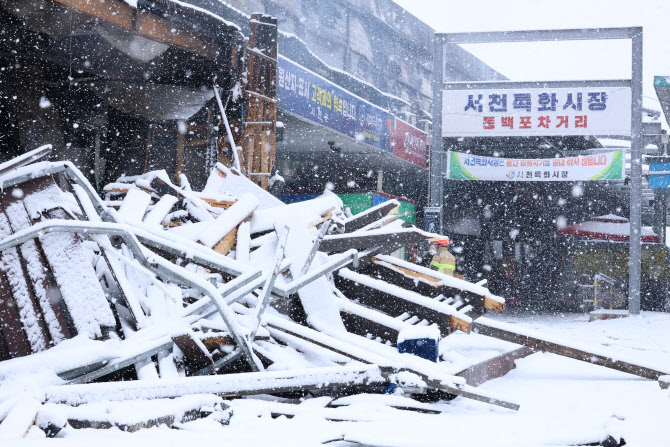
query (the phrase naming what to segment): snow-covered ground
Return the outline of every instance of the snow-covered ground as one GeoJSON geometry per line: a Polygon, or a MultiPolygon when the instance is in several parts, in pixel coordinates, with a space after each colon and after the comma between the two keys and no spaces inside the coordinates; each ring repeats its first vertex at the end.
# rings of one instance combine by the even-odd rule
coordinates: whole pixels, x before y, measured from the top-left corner
{"type": "MultiPolygon", "coordinates": [[[[331,398],[308,399],[298,406],[290,405],[294,418],[272,417],[273,405],[282,413],[282,402],[270,404],[257,398],[233,402],[233,415],[226,427],[208,418],[180,425],[182,430],[159,428],[144,429],[132,434],[115,429],[99,430],[66,428],[61,434],[64,439],[26,439],[20,445],[116,446],[145,445],[191,445],[214,442],[218,445],[239,446],[311,446],[330,441],[330,445],[431,446],[538,446],[577,445],[602,440],[608,435],[624,438],[629,446],[665,446],[670,442],[670,425],[666,421],[670,408],[670,392],[660,389],[657,382],[550,354],[538,353],[517,361],[517,368],[504,377],[485,383],[481,388],[509,398],[521,404],[520,411],[516,412],[461,398],[425,406],[443,413],[431,414],[399,410],[391,407],[406,404],[403,397],[384,395],[359,395],[337,401],[326,407],[331,398]],[[352,417],[364,422],[351,422],[352,417]]],[[[496,319],[558,338],[613,349],[621,354],[670,372],[670,314],[645,312],[642,316],[613,320],[588,322],[588,315],[576,314],[548,315],[502,315],[496,319]]],[[[453,334],[442,343],[441,353],[462,354],[467,338],[471,350],[504,351],[508,348],[498,342],[490,343],[481,335],[453,334]]]]}

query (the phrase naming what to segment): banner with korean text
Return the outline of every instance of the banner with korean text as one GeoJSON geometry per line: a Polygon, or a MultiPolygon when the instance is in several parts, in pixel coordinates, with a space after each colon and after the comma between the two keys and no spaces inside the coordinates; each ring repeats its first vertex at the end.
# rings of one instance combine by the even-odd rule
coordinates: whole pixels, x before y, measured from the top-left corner
{"type": "Polygon", "coordinates": [[[624,176],[624,162],[623,151],[615,151],[606,153],[559,158],[541,159],[513,159],[485,157],[455,152],[449,152],[447,173],[450,180],[511,181],[559,181],[622,180],[624,176]]]}
{"type": "Polygon", "coordinates": [[[531,88],[518,87],[492,88],[491,84],[487,84],[485,88],[478,89],[475,84],[466,89],[444,89],[443,94],[442,133],[443,137],[522,136],[599,135],[597,136],[620,135],[631,136],[631,87],[613,86],[587,87],[554,87],[531,88]]]}
{"type": "Polygon", "coordinates": [[[314,122],[384,151],[391,152],[392,148],[390,144],[389,123],[392,117],[388,112],[358,97],[299,65],[281,56],[278,60],[277,80],[278,92],[278,105],[282,110],[287,111],[314,122]]]}

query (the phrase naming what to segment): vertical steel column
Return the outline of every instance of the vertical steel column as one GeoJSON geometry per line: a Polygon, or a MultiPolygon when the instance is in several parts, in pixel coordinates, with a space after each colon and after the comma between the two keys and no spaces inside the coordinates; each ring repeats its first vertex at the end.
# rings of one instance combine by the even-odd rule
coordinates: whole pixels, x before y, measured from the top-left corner
{"type": "Polygon", "coordinates": [[[642,193],[641,189],[642,171],[642,106],[643,42],[642,28],[631,28],[632,56],[632,79],[631,84],[632,100],[631,123],[631,179],[630,202],[630,223],[631,227],[629,255],[629,310],[631,314],[636,315],[640,313],[641,274],[641,209],[642,193]]]}
{"type": "Polygon", "coordinates": [[[439,208],[439,228],[438,232],[442,233],[443,215],[443,191],[444,187],[443,182],[443,155],[442,132],[442,95],[444,80],[444,63],[445,41],[444,35],[438,34],[434,34],[433,63],[433,83],[432,87],[433,91],[432,130],[432,144],[430,156],[429,177],[429,206],[435,208],[439,208]]]}
{"type": "Polygon", "coordinates": [[[657,189],[653,189],[654,199],[654,210],[652,226],[652,231],[663,241],[662,235],[661,233],[662,229],[661,225],[662,217],[662,213],[664,212],[663,205],[663,199],[662,195],[657,189]]]}

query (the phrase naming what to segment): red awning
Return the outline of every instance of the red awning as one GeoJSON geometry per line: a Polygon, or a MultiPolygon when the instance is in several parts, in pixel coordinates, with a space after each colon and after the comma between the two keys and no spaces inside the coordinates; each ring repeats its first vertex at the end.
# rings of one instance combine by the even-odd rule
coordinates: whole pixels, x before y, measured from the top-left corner
{"type": "MultiPolygon", "coordinates": [[[[590,221],[579,223],[562,228],[558,230],[558,234],[572,236],[585,239],[594,240],[625,242],[629,242],[630,238],[630,225],[628,219],[614,215],[598,216],[590,221]]],[[[659,237],[648,227],[642,227],[642,233],[641,238],[642,242],[653,243],[660,243],[659,237]]]]}

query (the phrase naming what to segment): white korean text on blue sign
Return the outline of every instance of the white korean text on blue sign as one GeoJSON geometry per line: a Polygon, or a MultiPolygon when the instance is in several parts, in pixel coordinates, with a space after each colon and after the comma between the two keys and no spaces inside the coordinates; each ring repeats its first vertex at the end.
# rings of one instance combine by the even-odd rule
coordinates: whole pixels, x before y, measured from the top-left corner
{"type": "Polygon", "coordinates": [[[393,117],[386,111],[371,104],[313,73],[284,58],[280,57],[278,61],[278,69],[277,76],[279,105],[282,109],[293,113],[301,117],[320,124],[357,140],[389,152],[393,150],[390,143],[390,137],[393,117]]]}
{"type": "Polygon", "coordinates": [[[631,129],[630,113],[631,103],[631,90],[627,87],[596,87],[592,88],[538,88],[443,90],[443,117],[442,132],[444,137],[481,136],[540,136],[563,135],[630,135],[631,129]]]}

